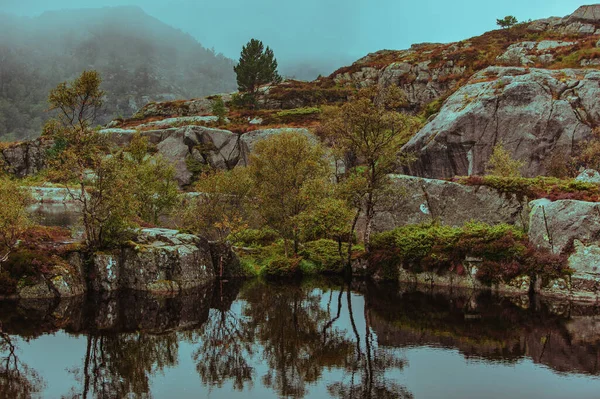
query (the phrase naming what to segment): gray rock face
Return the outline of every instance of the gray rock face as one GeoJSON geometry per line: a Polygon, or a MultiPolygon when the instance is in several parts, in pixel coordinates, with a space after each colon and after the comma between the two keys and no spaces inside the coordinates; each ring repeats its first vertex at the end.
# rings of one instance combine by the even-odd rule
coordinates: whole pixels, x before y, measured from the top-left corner
{"type": "Polygon", "coordinates": [[[388,211],[377,213],[373,222],[373,231],[380,232],[388,230],[401,226],[429,222],[435,220],[444,225],[459,227],[472,220],[483,222],[491,225],[505,223],[521,226],[526,225],[528,208],[527,203],[522,203],[513,195],[502,194],[491,188],[485,187],[467,186],[447,181],[427,179],[400,175],[393,175],[393,181],[402,194],[391,205],[388,211]]]}
{"type": "MultiPolygon", "coordinates": [[[[175,166],[177,179],[180,185],[185,186],[189,185],[193,176],[193,171],[190,170],[190,163],[200,166],[204,165],[208,168],[228,170],[238,165],[246,166],[256,143],[274,135],[285,133],[300,133],[315,141],[316,137],[310,133],[308,129],[297,128],[263,129],[249,132],[239,135],[230,131],[193,125],[176,128],[171,128],[143,131],[139,133],[143,136],[147,137],[150,143],[156,145],[158,153],[162,155],[175,166]]],[[[124,129],[105,129],[100,132],[106,134],[113,143],[123,146],[128,144],[136,131],[124,129]]]]}
{"type": "MultiPolygon", "coordinates": [[[[140,132],[142,136],[148,138],[149,142],[155,145],[159,154],[163,155],[165,159],[174,165],[176,172],[176,178],[181,186],[190,184],[193,173],[187,168],[190,161],[198,164],[217,169],[230,169],[237,165],[240,159],[241,153],[239,142],[239,135],[226,130],[216,129],[193,125],[176,128],[160,129],[140,132]]],[[[135,130],[115,129],[105,129],[100,132],[106,134],[113,143],[122,146],[127,145],[132,139],[135,130]]]]}
{"type": "MultiPolygon", "coordinates": [[[[177,101],[157,102],[148,103],[137,112],[135,116],[141,119],[151,117],[174,117],[189,116],[205,114],[210,114],[212,111],[212,100],[209,98],[201,98],[199,99],[177,101]]],[[[231,94],[220,94],[224,102],[225,101],[231,101],[231,94]]]]}
{"type": "Polygon", "coordinates": [[[549,64],[554,61],[554,55],[552,54],[552,50],[562,47],[573,47],[578,43],[572,42],[544,40],[546,41],[536,42],[528,41],[516,43],[509,46],[507,50],[495,59],[502,65],[521,66],[532,65],[538,62],[545,64],[549,64]]]}
{"type": "Polygon", "coordinates": [[[103,291],[113,291],[119,289],[131,289],[143,291],[164,292],[173,292],[204,285],[212,281],[215,276],[209,245],[207,241],[197,236],[180,233],[174,230],[160,229],[141,229],[133,246],[122,249],[119,254],[95,254],[91,274],[91,285],[94,290],[103,291]]]}
{"type": "Polygon", "coordinates": [[[68,190],[66,188],[56,187],[28,187],[31,192],[34,201],[40,203],[69,203],[74,201],[69,194],[68,190]]]}
{"type": "Polygon", "coordinates": [[[600,4],[596,4],[592,5],[585,5],[580,7],[572,14],[566,19],[570,22],[577,21],[595,23],[600,23],[600,4]]]}
{"type": "Polygon", "coordinates": [[[526,176],[535,176],[545,173],[548,160],[553,153],[560,153],[568,156],[572,154],[577,144],[591,135],[592,127],[600,123],[600,104],[596,100],[600,94],[600,72],[595,70],[551,70],[508,67],[489,67],[475,75],[470,82],[451,96],[436,116],[403,147],[403,152],[416,154],[416,160],[403,171],[408,174],[433,178],[445,178],[461,175],[482,175],[495,144],[502,141],[513,157],[524,162],[522,173],[526,176]]]}
{"type": "Polygon", "coordinates": [[[10,146],[4,149],[0,150],[0,166],[3,165],[6,170],[18,177],[23,177],[34,174],[45,168],[47,160],[47,151],[51,148],[53,144],[52,140],[39,139],[23,142],[10,146]]]}
{"type": "Polygon", "coordinates": [[[535,247],[549,250],[557,254],[565,251],[576,240],[586,243],[595,243],[600,237],[600,203],[570,200],[550,201],[546,199],[541,199],[530,202],[531,210],[529,228],[529,239],[535,247]]]}
{"type": "Polygon", "coordinates": [[[587,183],[600,184],[600,173],[597,171],[592,169],[588,169],[583,171],[577,176],[576,180],[579,181],[587,183]]]}
{"type": "Polygon", "coordinates": [[[55,266],[51,273],[42,280],[33,285],[27,285],[19,283],[17,295],[21,298],[26,299],[39,299],[62,298],[67,298],[79,296],[85,293],[86,289],[85,283],[82,277],[81,263],[77,257],[73,257],[70,261],[70,265],[64,265],[55,266]]]}
{"type": "MultiPolygon", "coordinates": [[[[382,69],[378,69],[371,67],[364,67],[353,73],[348,72],[336,75],[333,79],[339,84],[351,84],[358,87],[364,87],[377,86],[379,90],[392,86],[397,86],[405,93],[408,104],[407,111],[420,108],[439,98],[447,92],[456,88],[460,79],[468,72],[465,66],[456,65],[454,61],[449,60],[441,65],[432,66],[430,61],[413,64],[406,62],[395,62],[382,69]]],[[[462,46],[467,46],[462,44],[456,44],[443,52],[442,56],[448,55],[462,46]]],[[[406,50],[405,54],[414,53],[419,48],[411,48],[411,50],[406,50]]],[[[370,55],[356,62],[358,63],[368,61],[370,55]]],[[[375,53],[380,54],[386,51],[375,53]]]]}
{"type": "Polygon", "coordinates": [[[571,276],[550,281],[546,286],[541,288],[542,294],[566,297],[580,301],[600,301],[600,203],[566,200],[552,202],[544,199],[531,202],[532,209],[530,220],[529,239],[535,247],[547,249],[555,253],[568,253],[568,265],[573,272],[571,276]]]}

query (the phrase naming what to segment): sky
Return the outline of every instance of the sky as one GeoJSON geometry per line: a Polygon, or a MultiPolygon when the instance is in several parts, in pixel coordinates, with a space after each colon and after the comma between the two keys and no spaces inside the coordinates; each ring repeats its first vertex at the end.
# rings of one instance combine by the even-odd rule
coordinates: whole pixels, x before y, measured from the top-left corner
{"type": "Polygon", "coordinates": [[[205,46],[234,59],[238,58],[242,46],[251,38],[259,39],[272,48],[281,63],[325,59],[345,65],[371,52],[383,49],[405,49],[414,43],[459,41],[496,28],[496,18],[513,15],[522,20],[568,15],[585,2],[573,0],[379,0],[182,0],[0,0],[0,12],[29,16],[36,16],[47,10],[58,10],[68,8],[91,8],[108,6],[137,5],[153,16],[172,26],[190,34],[205,46]]]}

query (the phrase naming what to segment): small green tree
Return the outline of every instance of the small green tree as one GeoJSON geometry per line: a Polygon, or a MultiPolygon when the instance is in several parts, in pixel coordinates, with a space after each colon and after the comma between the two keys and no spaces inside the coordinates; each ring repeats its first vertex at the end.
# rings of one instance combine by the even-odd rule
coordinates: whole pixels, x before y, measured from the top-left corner
{"type": "Polygon", "coordinates": [[[0,176],[0,216],[0,264],[7,260],[9,255],[13,251],[22,235],[30,224],[30,220],[28,216],[26,208],[31,203],[31,195],[28,190],[20,187],[18,183],[5,176],[0,176]]]}
{"type": "Polygon", "coordinates": [[[217,96],[212,102],[212,112],[215,117],[216,115],[218,119],[217,123],[222,124],[225,120],[226,113],[227,113],[224,102],[221,96],[217,96]]]}
{"type": "Polygon", "coordinates": [[[254,152],[251,156],[249,168],[253,184],[251,195],[258,211],[268,226],[278,231],[285,240],[285,250],[287,256],[287,240],[292,240],[294,247],[294,253],[297,253],[300,237],[300,227],[299,218],[302,213],[318,204],[326,194],[326,186],[331,173],[330,167],[324,155],[324,151],[320,143],[312,142],[307,136],[297,133],[282,133],[271,137],[256,144],[254,152]]]}
{"type": "Polygon", "coordinates": [[[147,137],[142,137],[139,133],[135,133],[129,145],[125,150],[129,155],[128,159],[134,178],[132,182],[134,186],[133,195],[139,205],[138,212],[138,216],[143,220],[157,225],[160,217],[169,214],[176,204],[179,196],[178,184],[175,178],[175,168],[159,154],[152,156],[148,154],[150,148],[147,137]]]}
{"type": "Polygon", "coordinates": [[[247,168],[239,167],[229,171],[213,171],[201,175],[195,186],[195,190],[199,195],[194,198],[189,198],[187,203],[181,210],[178,215],[181,227],[192,232],[201,234],[210,238],[222,241],[229,235],[234,235],[248,227],[249,212],[246,200],[252,184],[247,168]]]}
{"type": "Polygon", "coordinates": [[[242,49],[238,64],[234,66],[234,70],[237,76],[238,89],[242,92],[246,92],[253,96],[256,94],[260,86],[268,83],[281,81],[281,78],[277,71],[277,62],[271,49],[267,45],[266,50],[261,40],[251,39],[242,49]]]}
{"type": "Polygon", "coordinates": [[[492,154],[489,159],[486,169],[486,174],[501,177],[521,177],[520,169],[522,168],[523,162],[513,159],[509,152],[504,147],[502,142],[500,142],[494,146],[492,154]]]}
{"type": "Polygon", "coordinates": [[[394,111],[402,102],[396,90],[389,90],[384,93],[377,93],[368,89],[359,92],[355,99],[346,103],[340,108],[327,110],[324,115],[323,133],[337,154],[348,154],[358,160],[358,165],[348,165],[347,177],[352,176],[351,189],[347,198],[357,212],[353,225],[355,227],[360,213],[365,212],[365,228],[363,238],[366,248],[369,249],[372,221],[379,206],[388,197],[391,184],[388,174],[393,173],[400,160],[398,154],[402,146],[420,126],[420,122],[417,118],[394,111]]]}
{"type": "Polygon", "coordinates": [[[497,19],[497,25],[504,29],[509,28],[517,24],[518,22],[517,18],[511,15],[509,15],[501,19],[497,19]]]}

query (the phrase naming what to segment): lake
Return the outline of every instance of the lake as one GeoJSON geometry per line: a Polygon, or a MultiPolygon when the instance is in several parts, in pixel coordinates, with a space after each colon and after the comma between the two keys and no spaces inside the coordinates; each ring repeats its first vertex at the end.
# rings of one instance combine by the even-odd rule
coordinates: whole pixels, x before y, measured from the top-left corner
{"type": "Polygon", "coordinates": [[[278,397],[313,398],[597,398],[600,394],[600,309],[527,297],[510,298],[475,291],[417,290],[411,287],[355,282],[350,286],[341,280],[317,279],[286,283],[265,283],[257,280],[221,282],[174,297],[162,298],[139,292],[124,292],[53,301],[0,301],[2,333],[0,349],[0,397],[95,398],[149,397],[164,398],[274,398],[278,397]]]}

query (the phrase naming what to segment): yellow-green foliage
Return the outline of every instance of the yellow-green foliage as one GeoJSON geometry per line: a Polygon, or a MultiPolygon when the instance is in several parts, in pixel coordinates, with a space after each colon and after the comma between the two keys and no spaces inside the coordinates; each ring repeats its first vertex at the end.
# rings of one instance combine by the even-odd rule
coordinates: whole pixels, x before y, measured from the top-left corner
{"type": "Polygon", "coordinates": [[[534,276],[539,275],[546,279],[560,276],[568,273],[566,257],[559,255],[554,255],[536,250],[528,242],[524,232],[512,226],[504,224],[492,226],[481,223],[471,222],[459,228],[431,224],[399,227],[391,231],[375,235],[371,243],[373,251],[370,255],[371,266],[382,270],[385,277],[394,278],[399,266],[415,272],[432,271],[440,273],[453,271],[463,275],[466,271],[463,262],[467,256],[474,256],[482,259],[476,276],[484,283],[505,282],[520,275],[534,276]]]}
{"type": "Polygon", "coordinates": [[[548,198],[553,200],[566,199],[573,199],[597,202],[600,198],[600,187],[596,184],[584,182],[573,179],[562,179],[551,177],[539,176],[535,178],[511,177],[488,176],[455,177],[454,181],[462,184],[476,186],[485,186],[493,188],[502,193],[513,194],[521,199],[528,198],[526,199],[548,198]]]}
{"type": "Polygon", "coordinates": [[[490,175],[505,177],[520,177],[521,175],[520,169],[522,168],[523,162],[513,159],[509,152],[504,147],[502,143],[497,143],[494,147],[486,168],[486,173],[490,175]]]}
{"type": "MultiPolygon", "coordinates": [[[[344,268],[348,249],[348,244],[344,242],[341,246],[338,242],[326,239],[321,239],[319,240],[305,243],[300,254],[304,259],[315,265],[315,271],[319,273],[331,273],[335,274],[342,273],[344,268]]],[[[362,247],[358,247],[352,248],[357,251],[361,251],[362,247]]]]}
{"type": "Polygon", "coordinates": [[[321,109],[317,107],[305,107],[303,108],[298,108],[286,110],[278,111],[275,115],[277,119],[283,122],[289,122],[298,120],[302,120],[309,116],[315,116],[321,113],[321,109]]]}
{"type": "Polygon", "coordinates": [[[0,264],[6,252],[10,252],[15,246],[22,235],[30,224],[30,220],[27,211],[27,207],[32,200],[30,191],[26,189],[21,188],[17,182],[7,177],[0,176],[0,264]]]}
{"type": "Polygon", "coordinates": [[[227,238],[236,246],[254,248],[258,247],[267,246],[275,242],[279,238],[279,234],[274,230],[267,227],[259,229],[246,229],[239,231],[236,235],[231,235],[227,238]]]}

